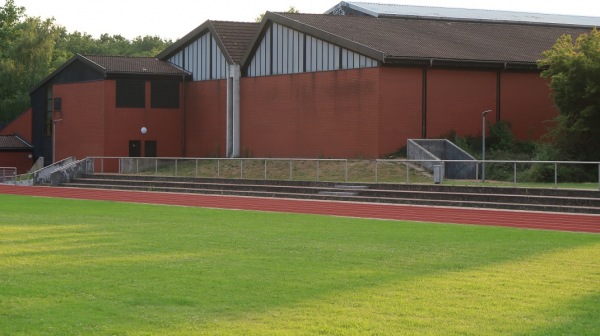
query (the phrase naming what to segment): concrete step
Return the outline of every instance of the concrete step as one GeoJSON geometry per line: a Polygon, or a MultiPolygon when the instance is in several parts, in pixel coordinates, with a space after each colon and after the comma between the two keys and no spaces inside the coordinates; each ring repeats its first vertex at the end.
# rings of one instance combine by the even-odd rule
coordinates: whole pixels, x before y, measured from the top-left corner
{"type": "Polygon", "coordinates": [[[348,197],[352,196],[356,196],[359,194],[355,192],[331,191],[319,191],[318,193],[319,195],[336,196],[344,196],[348,197]]]}
{"type": "Polygon", "coordinates": [[[296,198],[403,204],[472,207],[523,210],[588,213],[600,213],[600,191],[591,191],[514,188],[459,187],[449,186],[366,183],[352,183],[301,181],[290,181],[200,178],[104,174],[75,179],[63,186],[77,187],[171,192],[289,198],[296,198]]]}

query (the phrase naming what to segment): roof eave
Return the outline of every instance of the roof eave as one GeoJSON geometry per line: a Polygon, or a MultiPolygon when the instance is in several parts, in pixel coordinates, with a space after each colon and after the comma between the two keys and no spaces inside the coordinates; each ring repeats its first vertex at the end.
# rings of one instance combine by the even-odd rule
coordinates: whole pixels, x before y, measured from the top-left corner
{"type": "Polygon", "coordinates": [[[106,69],[105,69],[94,62],[79,54],[76,54],[54,71],[43,79],[35,86],[29,91],[30,96],[36,91],[43,86],[54,77],[61,72],[66,68],[76,61],[81,61],[81,62],[90,66],[99,72],[103,73],[106,77],[106,69]]]}
{"type": "Polygon", "coordinates": [[[498,61],[476,60],[448,59],[417,57],[407,57],[389,56],[385,58],[384,65],[403,65],[427,67],[446,67],[479,68],[507,70],[538,70],[537,62],[513,61],[498,61]]]}
{"type": "Polygon", "coordinates": [[[193,75],[189,72],[186,71],[181,73],[163,73],[141,72],[111,72],[107,73],[107,79],[128,78],[134,77],[153,78],[181,78],[185,75],[186,79],[191,77],[193,75]]]}

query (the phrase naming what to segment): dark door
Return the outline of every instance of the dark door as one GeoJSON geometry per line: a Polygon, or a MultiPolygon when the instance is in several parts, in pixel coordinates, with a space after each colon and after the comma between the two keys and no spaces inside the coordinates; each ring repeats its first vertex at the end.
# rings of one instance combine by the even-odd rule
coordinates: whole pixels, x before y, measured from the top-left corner
{"type": "Polygon", "coordinates": [[[157,142],[155,141],[145,141],[145,147],[144,151],[145,157],[156,157],[157,155],[157,142]]]}
{"type": "Polygon", "coordinates": [[[129,143],[129,157],[140,157],[141,155],[141,141],[137,140],[130,140],[129,143]]]}

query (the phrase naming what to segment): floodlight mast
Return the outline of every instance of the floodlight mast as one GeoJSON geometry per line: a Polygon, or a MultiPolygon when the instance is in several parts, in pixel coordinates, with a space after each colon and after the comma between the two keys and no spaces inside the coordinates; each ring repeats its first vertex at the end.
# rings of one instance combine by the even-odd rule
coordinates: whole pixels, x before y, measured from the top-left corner
{"type": "Polygon", "coordinates": [[[482,117],[482,182],[485,182],[485,147],[486,127],[486,117],[487,113],[492,112],[492,110],[486,110],[481,113],[482,117]]]}

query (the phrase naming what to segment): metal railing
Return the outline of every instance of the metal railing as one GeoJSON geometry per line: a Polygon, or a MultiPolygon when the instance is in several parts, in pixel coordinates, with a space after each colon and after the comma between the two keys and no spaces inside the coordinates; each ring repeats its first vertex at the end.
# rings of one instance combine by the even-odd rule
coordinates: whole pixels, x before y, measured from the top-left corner
{"type": "Polygon", "coordinates": [[[483,160],[425,160],[389,159],[366,160],[332,159],[264,158],[141,158],[119,157],[90,157],[93,163],[89,168],[90,172],[185,177],[228,178],[270,180],[353,182],[441,184],[457,185],[516,186],[555,188],[561,187],[595,189],[600,190],[600,162],[564,161],[527,161],[517,160],[513,161],[485,160],[487,181],[480,179],[483,160]],[[461,164],[468,168],[474,175],[468,180],[444,180],[444,167],[450,165],[461,164]],[[563,170],[572,166],[586,167],[587,171],[595,170],[587,180],[572,184],[566,184],[572,178],[563,170]],[[442,169],[436,172],[442,176],[437,176],[423,167],[427,162],[442,169]],[[537,183],[536,169],[546,174],[546,181],[537,183]],[[500,166],[502,174],[496,173],[500,166]]]}
{"type": "Polygon", "coordinates": [[[12,183],[17,175],[17,168],[15,167],[0,167],[0,182],[1,184],[8,183],[12,183]]]}

